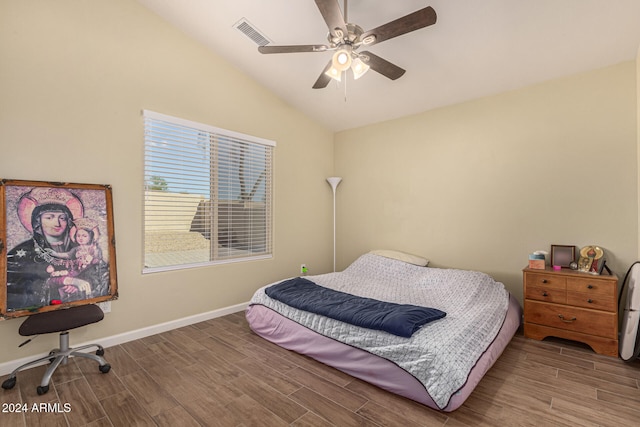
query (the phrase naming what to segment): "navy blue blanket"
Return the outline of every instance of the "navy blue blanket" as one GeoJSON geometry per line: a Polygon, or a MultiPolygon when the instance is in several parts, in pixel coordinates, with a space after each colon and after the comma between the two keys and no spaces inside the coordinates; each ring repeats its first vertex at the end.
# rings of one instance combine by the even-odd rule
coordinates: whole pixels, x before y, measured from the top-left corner
{"type": "Polygon", "coordinates": [[[270,297],[298,309],[318,314],[358,326],[370,329],[385,331],[395,335],[408,338],[422,326],[432,321],[445,317],[446,313],[437,309],[406,304],[399,304],[361,297],[323,287],[316,284],[307,279],[296,277],[271,286],[265,289],[266,294],[270,297]]]}

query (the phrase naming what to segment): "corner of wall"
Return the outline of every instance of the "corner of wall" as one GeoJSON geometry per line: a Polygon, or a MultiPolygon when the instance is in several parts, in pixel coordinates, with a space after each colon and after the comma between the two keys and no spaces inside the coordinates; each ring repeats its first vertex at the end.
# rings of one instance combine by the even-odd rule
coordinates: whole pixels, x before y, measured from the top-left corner
{"type": "MultiPolygon", "coordinates": [[[[636,59],[636,102],[637,106],[636,111],[636,123],[637,155],[638,175],[637,179],[640,184],[640,45],[639,44],[636,59]]],[[[638,187],[638,205],[638,250],[637,259],[640,259],[640,185],[638,187]]]]}

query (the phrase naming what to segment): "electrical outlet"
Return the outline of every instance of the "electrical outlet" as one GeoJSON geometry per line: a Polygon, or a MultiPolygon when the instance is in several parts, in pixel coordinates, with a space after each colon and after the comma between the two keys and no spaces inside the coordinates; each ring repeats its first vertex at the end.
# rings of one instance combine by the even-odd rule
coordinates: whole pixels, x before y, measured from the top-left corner
{"type": "Polygon", "coordinates": [[[302,275],[306,275],[308,271],[306,264],[301,264],[300,269],[300,274],[302,275]]]}
{"type": "Polygon", "coordinates": [[[104,301],[96,304],[101,308],[104,313],[109,313],[111,310],[111,301],[104,301]]]}

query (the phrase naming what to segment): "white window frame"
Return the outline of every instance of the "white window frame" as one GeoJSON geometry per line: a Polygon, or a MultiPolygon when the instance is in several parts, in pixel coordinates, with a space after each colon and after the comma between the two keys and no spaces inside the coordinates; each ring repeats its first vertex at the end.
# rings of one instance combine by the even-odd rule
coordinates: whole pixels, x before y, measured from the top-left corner
{"type": "Polygon", "coordinates": [[[143,247],[143,273],[173,270],[225,263],[273,258],[273,162],[275,141],[265,139],[143,109],[144,127],[143,247]],[[174,245],[175,250],[165,251],[162,247],[174,245]]]}

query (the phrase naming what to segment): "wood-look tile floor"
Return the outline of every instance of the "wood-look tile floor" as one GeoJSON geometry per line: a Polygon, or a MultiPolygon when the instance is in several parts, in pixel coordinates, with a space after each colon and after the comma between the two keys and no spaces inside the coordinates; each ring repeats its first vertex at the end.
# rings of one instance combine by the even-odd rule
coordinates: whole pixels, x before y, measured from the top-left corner
{"type": "Polygon", "coordinates": [[[473,426],[632,426],[640,423],[640,362],[627,363],[614,358],[598,355],[583,346],[564,341],[534,341],[517,334],[503,354],[462,407],[451,413],[442,413],[386,392],[310,359],[275,346],[251,332],[241,312],[105,349],[105,357],[112,366],[111,372],[102,375],[94,362],[84,359],[72,359],[55,373],[49,393],[39,397],[35,390],[46,367],[37,367],[20,373],[15,389],[0,391],[2,404],[26,404],[27,412],[0,412],[0,426],[244,426],[473,426]]]}

